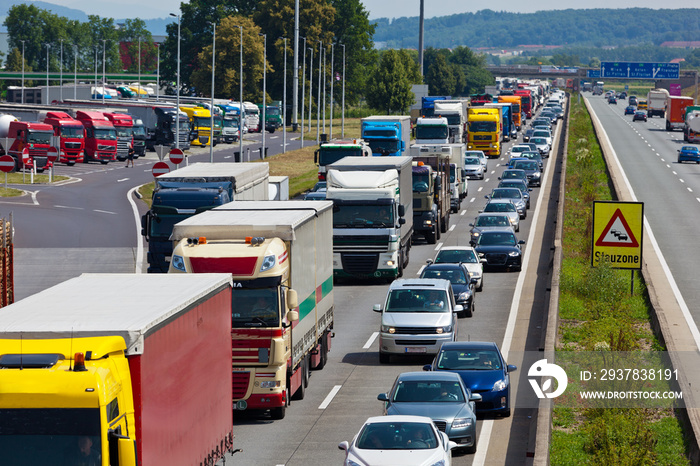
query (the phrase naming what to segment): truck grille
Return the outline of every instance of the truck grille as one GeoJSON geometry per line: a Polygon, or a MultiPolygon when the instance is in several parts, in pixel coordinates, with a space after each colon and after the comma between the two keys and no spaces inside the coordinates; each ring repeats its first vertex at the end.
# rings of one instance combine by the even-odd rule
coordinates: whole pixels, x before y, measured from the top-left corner
{"type": "Polygon", "coordinates": [[[64,145],[66,149],[80,149],[82,144],[79,142],[65,142],[64,145]]]}
{"type": "Polygon", "coordinates": [[[491,135],[474,135],[473,138],[473,140],[478,141],[491,141],[492,137],[491,135]]]}
{"type": "Polygon", "coordinates": [[[355,275],[371,275],[376,271],[379,258],[379,254],[345,254],[341,255],[343,270],[347,273],[355,275]]]}
{"type": "Polygon", "coordinates": [[[388,249],[389,235],[375,236],[365,236],[343,235],[333,235],[333,249],[335,253],[362,251],[363,252],[386,252],[388,249]]]}
{"type": "Polygon", "coordinates": [[[116,148],[114,146],[97,144],[97,150],[102,151],[112,151],[116,148]]]}
{"type": "Polygon", "coordinates": [[[395,334],[410,334],[414,335],[423,334],[437,334],[437,327],[395,327],[395,334]]]}
{"type": "Polygon", "coordinates": [[[238,400],[244,398],[247,394],[250,378],[250,372],[233,372],[232,379],[233,382],[232,397],[234,400],[238,400]]]}

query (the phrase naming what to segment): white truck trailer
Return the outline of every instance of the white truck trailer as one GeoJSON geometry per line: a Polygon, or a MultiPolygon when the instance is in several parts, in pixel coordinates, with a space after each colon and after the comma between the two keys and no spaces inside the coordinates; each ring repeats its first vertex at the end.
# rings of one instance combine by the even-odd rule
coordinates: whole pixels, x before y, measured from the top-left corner
{"type": "Polygon", "coordinates": [[[444,100],[435,102],[435,115],[443,117],[447,119],[449,132],[449,143],[467,143],[467,122],[468,108],[469,104],[468,100],[444,100]]]}
{"type": "Polygon", "coordinates": [[[327,174],[327,199],[334,201],[333,230],[333,268],[335,277],[384,278],[390,281],[402,275],[405,267],[408,263],[413,227],[412,170],[412,158],[408,156],[389,157],[346,157],[330,165],[327,174]]]}
{"type": "Polygon", "coordinates": [[[325,201],[242,201],[232,203],[198,214],[175,225],[172,238],[176,243],[169,273],[193,273],[226,272],[233,275],[232,341],[233,345],[233,391],[234,409],[269,410],[274,419],[283,419],[291,397],[303,399],[309,379],[309,370],[324,368],[330,348],[334,306],[332,251],[332,233],[333,203],[325,201]]]}
{"type": "Polygon", "coordinates": [[[648,92],[647,97],[647,114],[649,118],[650,118],[656,115],[662,118],[665,118],[667,100],[670,94],[666,89],[653,89],[648,92]]]}

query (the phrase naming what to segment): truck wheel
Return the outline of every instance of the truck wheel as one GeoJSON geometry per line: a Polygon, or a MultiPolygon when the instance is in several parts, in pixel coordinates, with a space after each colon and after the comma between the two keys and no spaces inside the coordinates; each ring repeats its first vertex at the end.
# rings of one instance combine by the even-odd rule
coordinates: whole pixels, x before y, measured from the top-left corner
{"type": "Polygon", "coordinates": [[[108,164],[108,161],[106,161],[102,160],[101,162],[100,160],[101,164],[105,165],[108,164]]]}
{"type": "Polygon", "coordinates": [[[274,408],[270,410],[270,414],[272,419],[275,420],[280,420],[285,418],[286,412],[286,406],[281,406],[283,407],[274,408]]]}
{"type": "Polygon", "coordinates": [[[301,363],[302,365],[301,369],[300,369],[302,373],[302,380],[300,385],[296,392],[294,393],[293,398],[295,400],[303,400],[305,396],[305,390],[306,388],[304,382],[304,374],[306,371],[306,358],[304,358],[301,363]]]}
{"type": "Polygon", "coordinates": [[[390,356],[391,355],[380,352],[379,353],[379,360],[380,364],[389,364],[390,362],[390,356]]]}
{"type": "Polygon", "coordinates": [[[311,360],[310,355],[307,354],[307,355],[304,360],[305,364],[303,376],[303,383],[304,387],[308,387],[309,382],[310,378],[310,365],[311,363],[310,358],[311,360]]]}

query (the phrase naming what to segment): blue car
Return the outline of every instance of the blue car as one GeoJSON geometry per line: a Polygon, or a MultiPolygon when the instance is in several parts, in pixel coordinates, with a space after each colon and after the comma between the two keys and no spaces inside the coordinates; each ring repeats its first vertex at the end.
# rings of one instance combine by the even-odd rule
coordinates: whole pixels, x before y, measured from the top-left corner
{"type": "Polygon", "coordinates": [[[677,160],[679,164],[686,161],[695,162],[696,164],[700,164],[700,149],[696,146],[683,146],[678,152],[678,158],[677,160]]]}
{"type": "Polygon", "coordinates": [[[635,111],[636,111],[636,107],[632,105],[626,106],[624,114],[627,115],[634,115],[635,111]]]}
{"type": "Polygon", "coordinates": [[[423,367],[424,371],[450,371],[459,374],[467,387],[472,393],[481,395],[481,400],[476,402],[476,412],[483,414],[494,414],[506,417],[511,415],[510,398],[510,378],[509,373],[518,369],[515,365],[507,365],[496,343],[490,342],[464,341],[444,342],[432,363],[423,367]]]}

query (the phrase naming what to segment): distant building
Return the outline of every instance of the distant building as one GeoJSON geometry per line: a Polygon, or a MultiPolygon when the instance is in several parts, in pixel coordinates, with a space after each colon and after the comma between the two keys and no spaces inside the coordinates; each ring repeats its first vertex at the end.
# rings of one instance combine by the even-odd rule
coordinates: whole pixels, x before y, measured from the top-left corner
{"type": "Polygon", "coordinates": [[[700,48],[700,41],[666,41],[661,44],[661,47],[679,48],[692,49],[696,48],[700,48]]]}

